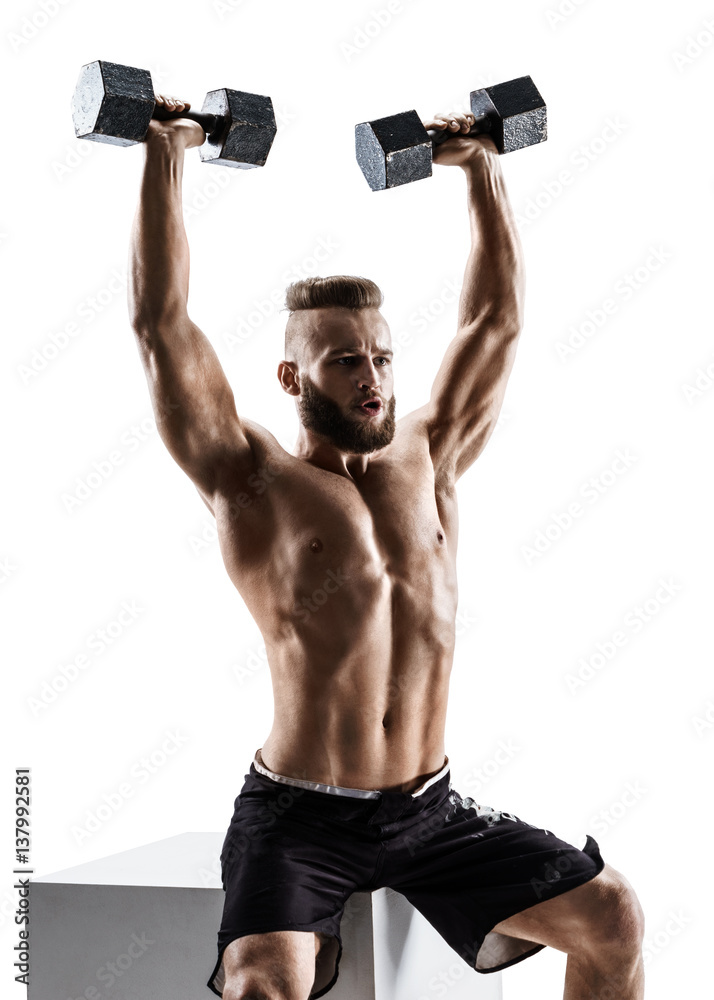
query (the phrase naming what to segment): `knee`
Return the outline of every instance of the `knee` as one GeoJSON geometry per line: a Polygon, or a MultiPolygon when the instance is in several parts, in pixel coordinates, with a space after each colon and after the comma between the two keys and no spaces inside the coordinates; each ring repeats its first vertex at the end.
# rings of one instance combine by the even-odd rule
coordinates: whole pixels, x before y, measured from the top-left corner
{"type": "Polygon", "coordinates": [[[263,970],[252,970],[248,968],[228,978],[222,994],[223,1000],[307,1000],[307,997],[298,992],[280,977],[267,973],[263,970]]]}
{"type": "Polygon", "coordinates": [[[245,987],[238,985],[227,985],[224,989],[222,995],[223,1000],[284,1000],[284,994],[273,992],[269,986],[261,985],[257,984],[246,984],[245,987]]]}
{"type": "Polygon", "coordinates": [[[607,864],[605,868],[596,879],[600,883],[594,911],[594,918],[592,930],[593,946],[601,955],[604,950],[612,954],[636,959],[640,956],[644,936],[645,922],[644,914],[637,895],[627,879],[607,864]]]}

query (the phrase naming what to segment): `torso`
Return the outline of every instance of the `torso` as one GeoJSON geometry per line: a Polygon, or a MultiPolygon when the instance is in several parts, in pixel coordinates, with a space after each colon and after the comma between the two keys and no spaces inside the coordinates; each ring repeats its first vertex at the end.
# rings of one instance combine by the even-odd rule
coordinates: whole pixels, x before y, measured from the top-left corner
{"type": "Polygon", "coordinates": [[[457,518],[454,490],[436,483],[424,423],[408,418],[399,422],[393,443],[370,458],[366,474],[357,482],[289,455],[262,426],[243,421],[254,455],[254,472],[226,484],[213,501],[221,549],[226,569],[265,638],[275,704],[273,728],[261,748],[265,766],[280,774],[354,788],[413,790],[444,765],[444,732],[457,600],[456,568],[457,518]]]}

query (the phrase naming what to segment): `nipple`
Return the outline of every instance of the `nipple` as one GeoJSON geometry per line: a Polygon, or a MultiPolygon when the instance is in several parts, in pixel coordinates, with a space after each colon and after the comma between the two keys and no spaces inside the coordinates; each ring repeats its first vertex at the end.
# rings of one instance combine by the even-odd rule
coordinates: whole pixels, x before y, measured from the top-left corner
{"type": "Polygon", "coordinates": [[[315,537],[311,541],[309,546],[312,552],[317,553],[321,552],[323,548],[323,544],[319,538],[315,537]]]}

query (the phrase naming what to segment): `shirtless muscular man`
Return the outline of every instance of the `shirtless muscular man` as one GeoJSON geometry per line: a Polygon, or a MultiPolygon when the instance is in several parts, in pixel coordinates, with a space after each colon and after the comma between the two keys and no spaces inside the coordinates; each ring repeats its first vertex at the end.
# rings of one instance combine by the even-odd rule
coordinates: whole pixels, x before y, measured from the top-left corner
{"type": "MultiPolygon", "coordinates": [[[[346,276],[307,279],[288,287],[285,356],[276,371],[282,390],[294,397],[301,427],[292,454],[267,430],[238,413],[230,386],[209,340],[187,314],[189,251],[181,213],[184,151],[205,141],[203,127],[187,118],[150,122],[140,199],[132,233],[129,310],[162,439],[215,518],[224,565],[265,639],[274,693],[274,724],[245,776],[221,855],[225,905],[210,990],[227,1000],[306,1000],[327,994],[337,978],[342,947],[340,920],[349,894],[389,886],[405,895],[470,966],[481,972],[497,971],[549,946],[568,954],[564,997],[639,1000],[644,996],[642,910],[630,883],[604,860],[590,835],[582,850],[512,815],[461,797],[451,784],[444,734],[456,614],[457,482],[480,454],[496,425],[523,322],[524,277],[521,247],[494,143],[485,136],[465,138],[474,116],[455,112],[423,122],[426,127],[455,133],[434,150],[434,162],[464,170],[472,241],[460,298],[456,331],[434,380],[429,402],[396,422],[389,326],[380,311],[383,296],[373,281],[346,276]]],[[[180,112],[189,104],[159,95],[156,100],[180,112]]]]}

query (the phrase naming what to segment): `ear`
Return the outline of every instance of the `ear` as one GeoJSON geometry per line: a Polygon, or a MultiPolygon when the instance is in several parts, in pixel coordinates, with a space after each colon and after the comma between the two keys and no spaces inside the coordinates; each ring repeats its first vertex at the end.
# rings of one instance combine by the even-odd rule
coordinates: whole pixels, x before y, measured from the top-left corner
{"type": "Polygon", "coordinates": [[[277,376],[284,391],[289,394],[295,396],[300,395],[300,390],[297,372],[297,366],[293,363],[282,360],[279,364],[277,372],[277,376]]]}

